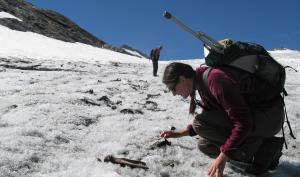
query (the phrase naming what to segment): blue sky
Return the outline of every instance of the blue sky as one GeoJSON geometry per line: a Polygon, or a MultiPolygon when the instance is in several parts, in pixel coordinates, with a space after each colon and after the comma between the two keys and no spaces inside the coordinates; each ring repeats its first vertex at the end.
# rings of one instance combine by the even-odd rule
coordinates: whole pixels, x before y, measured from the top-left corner
{"type": "Polygon", "coordinates": [[[235,40],[260,43],[269,50],[276,48],[283,47],[293,49],[300,49],[300,1],[296,0],[287,0],[283,1],[277,0],[272,1],[262,0],[228,0],[224,1],[202,0],[83,0],[26,0],[38,7],[46,9],[50,9],[61,13],[100,39],[115,46],[126,44],[148,54],[151,49],[160,45],[164,46],[161,57],[164,59],[180,59],[203,58],[203,50],[202,43],[186,32],[171,22],[166,20],[162,15],[165,10],[169,11],[180,20],[196,31],[201,31],[206,33],[217,40],[229,37],[235,40]]]}

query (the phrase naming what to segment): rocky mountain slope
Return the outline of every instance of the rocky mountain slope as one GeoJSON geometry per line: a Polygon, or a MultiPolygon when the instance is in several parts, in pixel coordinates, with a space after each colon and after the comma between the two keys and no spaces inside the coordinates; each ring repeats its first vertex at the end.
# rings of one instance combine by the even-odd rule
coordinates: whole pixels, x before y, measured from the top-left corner
{"type": "Polygon", "coordinates": [[[14,30],[23,31],[29,31],[44,35],[53,38],[67,42],[78,42],[102,48],[105,48],[130,55],[134,55],[127,51],[122,48],[114,47],[102,40],[97,38],[76,24],[66,17],[56,12],[51,10],[41,9],[23,0],[0,0],[0,11],[6,12],[22,20],[21,21],[11,18],[0,18],[0,24],[14,30]]]}

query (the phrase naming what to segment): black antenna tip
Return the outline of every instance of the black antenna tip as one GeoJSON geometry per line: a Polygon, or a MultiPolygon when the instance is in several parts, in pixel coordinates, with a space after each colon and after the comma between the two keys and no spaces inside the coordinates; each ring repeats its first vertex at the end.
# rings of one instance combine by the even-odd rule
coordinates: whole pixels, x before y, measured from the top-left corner
{"type": "Polygon", "coordinates": [[[170,19],[172,17],[171,13],[170,13],[166,11],[165,11],[163,15],[165,18],[170,19]]]}

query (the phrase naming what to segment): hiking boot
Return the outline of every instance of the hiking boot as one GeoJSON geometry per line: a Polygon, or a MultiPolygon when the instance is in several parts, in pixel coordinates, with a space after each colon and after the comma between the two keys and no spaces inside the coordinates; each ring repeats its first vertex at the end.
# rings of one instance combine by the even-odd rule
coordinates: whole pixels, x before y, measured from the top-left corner
{"type": "Polygon", "coordinates": [[[268,170],[275,170],[279,164],[279,160],[282,155],[282,152],[281,152],[279,153],[278,153],[268,168],[268,170]]]}
{"type": "Polygon", "coordinates": [[[272,137],[270,138],[266,138],[264,139],[262,144],[258,151],[254,154],[254,158],[253,163],[251,167],[246,169],[247,174],[248,173],[254,174],[256,175],[261,174],[269,170],[273,170],[276,169],[279,163],[279,160],[282,154],[282,150],[284,141],[284,138],[280,137],[272,137]]]}
{"type": "Polygon", "coordinates": [[[198,141],[198,149],[203,153],[211,157],[215,157],[219,155],[220,152],[219,147],[218,147],[212,143],[207,140],[208,139],[200,138],[198,141]]]}
{"type": "Polygon", "coordinates": [[[227,164],[227,166],[233,170],[234,171],[241,173],[245,173],[245,171],[246,169],[251,167],[252,165],[252,163],[250,162],[246,162],[238,161],[231,159],[230,158],[227,164]]]}

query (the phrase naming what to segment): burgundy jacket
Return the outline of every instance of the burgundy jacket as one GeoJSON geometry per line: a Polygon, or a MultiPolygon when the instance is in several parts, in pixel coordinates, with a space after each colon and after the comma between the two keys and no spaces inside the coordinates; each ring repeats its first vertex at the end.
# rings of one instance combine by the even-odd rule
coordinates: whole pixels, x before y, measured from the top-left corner
{"type": "MultiPolygon", "coordinates": [[[[262,108],[271,107],[278,103],[281,99],[279,93],[272,93],[272,88],[267,83],[260,79],[255,77],[252,75],[242,71],[235,69],[227,67],[218,67],[211,69],[211,70],[208,76],[208,86],[211,93],[215,100],[220,106],[227,114],[233,125],[229,138],[226,141],[220,148],[221,152],[223,152],[227,155],[236,150],[240,148],[241,145],[245,139],[255,127],[253,127],[254,125],[251,113],[251,109],[258,109],[262,108]]],[[[203,73],[208,67],[200,67],[195,70],[197,74],[201,79],[203,73]]],[[[187,125],[191,136],[196,135],[191,125],[187,125]]],[[[216,108],[209,108],[209,106],[204,105],[203,111],[209,111],[209,109],[218,109],[216,108]]],[[[201,96],[201,90],[198,90],[201,98],[204,99],[201,96]]],[[[200,84],[199,89],[204,88],[200,84]]]]}

